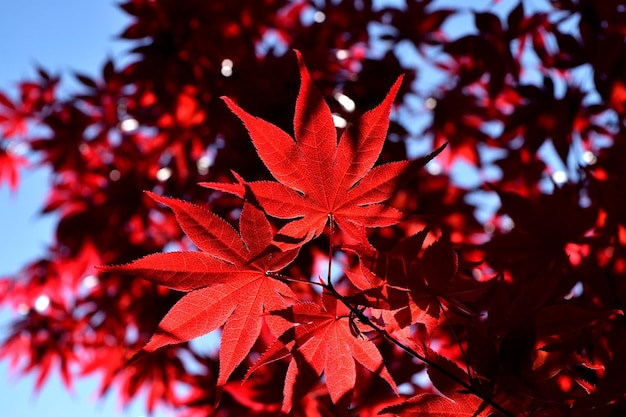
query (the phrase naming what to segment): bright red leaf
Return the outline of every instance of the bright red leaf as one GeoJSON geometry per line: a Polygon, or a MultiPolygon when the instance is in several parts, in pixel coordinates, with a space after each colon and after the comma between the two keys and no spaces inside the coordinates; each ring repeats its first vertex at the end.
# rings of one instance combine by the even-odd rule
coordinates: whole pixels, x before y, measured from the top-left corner
{"type": "MultiPolygon", "coordinates": [[[[389,116],[393,102],[402,82],[402,76],[397,80],[381,104],[363,115],[359,121],[345,130],[338,141],[331,111],[313,82],[300,54],[296,50],[300,71],[301,83],[294,116],[295,141],[290,135],[271,123],[251,115],[242,109],[231,99],[225,98],[227,105],[244,122],[259,156],[272,174],[279,182],[252,182],[247,184],[265,211],[272,216],[284,219],[294,219],[280,230],[279,235],[289,241],[306,242],[321,234],[329,219],[336,222],[343,231],[358,239],[363,238],[363,228],[387,226],[397,223],[403,214],[394,208],[380,204],[391,197],[398,188],[402,175],[418,168],[434,157],[439,150],[428,157],[414,162],[416,167],[409,161],[392,162],[373,168],[381,152],[389,124],[389,116]]],[[[207,187],[244,196],[244,188],[219,183],[202,183],[207,187]]]]}
{"type": "MultiPolygon", "coordinates": [[[[161,322],[158,329],[143,350],[151,352],[165,345],[187,341],[215,330],[225,323],[221,341],[219,386],[225,384],[229,376],[249,352],[261,331],[263,312],[287,307],[284,296],[295,296],[287,285],[267,276],[268,272],[280,270],[292,261],[297,254],[297,250],[278,252],[269,247],[273,237],[270,224],[260,210],[249,204],[245,204],[240,217],[240,235],[227,222],[204,208],[179,200],[162,197],[149,193],[152,198],[172,208],[183,230],[201,251],[161,253],[147,256],[125,265],[103,267],[104,272],[128,272],[140,275],[153,282],[176,290],[188,292],[171,309],[161,322]]],[[[267,323],[277,332],[285,329],[277,321],[270,318],[267,323]]]]}
{"type": "Polygon", "coordinates": [[[397,387],[383,362],[381,354],[373,342],[365,338],[354,335],[350,327],[350,316],[338,316],[337,300],[329,296],[323,295],[323,305],[311,303],[300,303],[270,314],[282,317],[297,325],[281,335],[249,372],[249,374],[259,367],[286,356],[291,352],[292,356],[285,381],[285,396],[283,402],[283,411],[288,412],[299,393],[296,386],[300,378],[313,377],[317,378],[324,372],[329,393],[332,401],[344,410],[349,405],[356,378],[355,361],[384,378],[397,394],[397,387]],[[304,370],[308,367],[316,372],[314,376],[304,370]]]}
{"type": "Polygon", "coordinates": [[[25,158],[0,149],[0,187],[6,181],[12,191],[17,190],[19,183],[19,167],[28,163],[25,158]]]}

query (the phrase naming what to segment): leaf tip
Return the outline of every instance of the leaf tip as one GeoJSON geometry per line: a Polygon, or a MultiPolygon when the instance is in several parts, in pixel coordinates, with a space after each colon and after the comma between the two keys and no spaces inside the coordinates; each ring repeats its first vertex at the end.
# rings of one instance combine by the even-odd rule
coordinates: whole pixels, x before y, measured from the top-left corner
{"type": "Polygon", "coordinates": [[[143,193],[152,199],[158,202],[163,202],[161,201],[165,198],[149,190],[144,190],[143,193]]]}
{"type": "Polygon", "coordinates": [[[403,81],[405,74],[400,74],[392,86],[390,90],[390,93],[393,92],[394,97],[397,93],[403,82],[403,81]]]}
{"type": "Polygon", "coordinates": [[[128,264],[110,264],[106,265],[95,265],[93,266],[96,271],[101,272],[118,272],[123,271],[128,264]]]}
{"type": "Polygon", "coordinates": [[[231,111],[235,113],[235,112],[238,107],[234,100],[229,97],[225,95],[221,95],[220,98],[226,105],[231,111]]]}
{"type": "Polygon", "coordinates": [[[303,62],[303,60],[301,52],[297,49],[293,49],[293,51],[295,54],[297,58],[299,63],[302,62],[303,62]]]}

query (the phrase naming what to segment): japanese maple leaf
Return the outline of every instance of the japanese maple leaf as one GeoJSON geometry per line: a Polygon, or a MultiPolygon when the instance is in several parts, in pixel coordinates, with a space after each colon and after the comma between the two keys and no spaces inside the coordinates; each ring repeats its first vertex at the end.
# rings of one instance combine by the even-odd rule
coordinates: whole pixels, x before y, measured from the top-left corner
{"type": "Polygon", "coordinates": [[[401,404],[388,407],[382,410],[379,414],[387,414],[400,415],[404,417],[479,417],[487,414],[480,413],[481,410],[472,403],[468,404],[463,401],[455,401],[446,397],[434,394],[425,393],[416,396],[401,404]]]}
{"type": "MultiPolygon", "coordinates": [[[[360,260],[358,267],[354,270],[346,272],[348,278],[360,291],[348,296],[352,303],[382,310],[382,316],[389,332],[394,332],[416,323],[423,323],[429,332],[433,331],[440,319],[443,307],[466,317],[475,314],[472,304],[486,294],[492,287],[492,282],[479,282],[464,276],[458,272],[474,265],[459,259],[447,235],[443,235],[429,246],[419,256],[428,228],[400,242],[388,252],[377,251],[363,246],[356,249],[360,260]]],[[[343,247],[349,251],[355,248],[343,247]]]]}
{"type": "MultiPolygon", "coordinates": [[[[287,285],[267,276],[268,272],[280,270],[295,258],[297,250],[282,252],[267,250],[273,237],[271,227],[263,212],[246,202],[240,216],[240,235],[224,220],[207,210],[193,204],[148,193],[154,199],[172,208],[183,230],[201,251],[195,252],[174,252],[149,255],[126,265],[102,267],[103,271],[128,272],[140,275],[153,282],[176,290],[188,292],[171,309],[162,320],[157,331],[142,350],[150,352],[167,345],[187,341],[212,331],[225,323],[221,341],[218,386],[224,385],[230,375],[249,352],[261,331],[263,312],[284,308],[288,305],[283,296],[295,296],[287,285]]],[[[267,321],[272,330],[280,333],[286,329],[278,319],[270,316],[267,321]]]]}
{"type": "Polygon", "coordinates": [[[5,180],[12,191],[16,191],[19,184],[19,169],[20,165],[27,165],[27,161],[25,158],[0,149],[0,188],[5,180]]]}
{"type": "Polygon", "coordinates": [[[336,298],[323,295],[323,305],[308,302],[296,304],[282,310],[269,313],[281,317],[297,325],[282,334],[276,342],[265,352],[263,356],[249,371],[248,375],[261,366],[286,356],[291,352],[292,356],[286,376],[283,406],[283,411],[288,412],[294,399],[298,396],[299,379],[311,377],[317,378],[324,372],[327,386],[331,399],[342,410],[347,410],[356,378],[355,361],[384,378],[397,394],[397,387],[383,362],[381,354],[373,342],[365,338],[355,336],[351,328],[349,316],[338,316],[336,298]],[[312,375],[311,369],[317,375],[312,375]]]}
{"type": "MultiPolygon", "coordinates": [[[[392,162],[373,168],[383,146],[389,124],[389,115],[395,97],[401,85],[402,77],[399,77],[382,103],[360,117],[359,122],[346,129],[338,141],[331,111],[319,91],[313,83],[300,54],[296,51],[299,65],[301,81],[295,110],[294,123],[295,139],[275,125],[249,114],[228,98],[224,98],[227,105],[244,123],[260,158],[278,182],[253,182],[246,184],[267,214],[282,219],[295,219],[283,227],[278,235],[288,241],[305,242],[321,234],[329,219],[335,222],[343,231],[356,238],[361,238],[365,227],[380,227],[395,224],[401,219],[402,213],[394,208],[379,204],[391,197],[398,187],[403,174],[413,171],[411,164],[422,166],[442,149],[421,160],[392,162]]],[[[243,196],[245,192],[243,181],[239,178],[241,184],[202,183],[207,187],[243,196]]]]}

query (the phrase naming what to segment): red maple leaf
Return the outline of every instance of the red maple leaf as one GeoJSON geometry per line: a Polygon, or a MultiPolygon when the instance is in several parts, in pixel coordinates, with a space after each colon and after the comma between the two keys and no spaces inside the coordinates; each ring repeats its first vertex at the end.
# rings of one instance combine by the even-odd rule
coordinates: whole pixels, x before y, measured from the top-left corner
{"type": "Polygon", "coordinates": [[[387,414],[400,415],[404,417],[477,417],[480,415],[474,405],[461,401],[455,401],[446,397],[434,394],[425,393],[416,396],[401,404],[388,407],[382,410],[380,414],[387,414]]]}
{"type": "Polygon", "coordinates": [[[479,282],[464,276],[459,271],[459,259],[447,235],[443,235],[429,246],[422,250],[422,246],[428,230],[425,229],[401,242],[389,252],[376,251],[366,247],[356,248],[361,262],[356,270],[347,272],[348,278],[360,291],[350,296],[351,300],[357,304],[374,308],[393,311],[393,315],[385,314],[385,321],[390,331],[395,331],[397,327],[403,328],[416,323],[423,323],[430,332],[439,322],[441,312],[444,308],[464,316],[474,315],[471,304],[485,295],[493,284],[486,282],[479,282]]]}
{"type": "Polygon", "coordinates": [[[5,180],[12,191],[16,191],[19,184],[19,169],[20,165],[27,165],[28,161],[24,157],[5,151],[0,148],[0,187],[5,180]]]}
{"type": "Polygon", "coordinates": [[[397,394],[397,387],[383,362],[381,354],[373,342],[365,338],[355,336],[351,327],[349,315],[338,315],[337,299],[324,294],[322,298],[323,305],[307,302],[295,304],[283,310],[270,312],[271,315],[279,316],[297,325],[283,333],[275,343],[270,347],[259,361],[249,370],[248,375],[261,366],[287,356],[291,352],[292,356],[287,372],[285,383],[285,394],[283,402],[283,411],[288,412],[291,408],[292,402],[303,393],[298,392],[304,378],[317,378],[324,372],[327,387],[332,401],[339,406],[339,410],[347,410],[356,379],[355,361],[384,378],[397,394]]]}
{"type": "MultiPolygon", "coordinates": [[[[300,54],[296,51],[300,70],[301,84],[296,104],[294,122],[295,140],[287,133],[273,124],[249,114],[228,98],[224,98],[227,105],[244,123],[260,158],[271,173],[280,182],[253,182],[246,184],[268,215],[283,219],[295,219],[282,228],[278,235],[290,241],[306,242],[321,234],[329,219],[335,222],[345,232],[358,239],[363,238],[364,227],[379,227],[393,225],[402,218],[402,213],[394,208],[380,204],[392,196],[404,178],[404,174],[414,172],[439,153],[443,147],[426,157],[412,162],[407,160],[389,163],[374,167],[382,149],[389,124],[389,115],[395,97],[401,85],[402,77],[398,78],[381,104],[362,115],[357,123],[348,127],[337,141],[337,134],[330,109],[312,80],[300,54]]],[[[240,184],[202,183],[206,187],[235,194],[243,197],[245,193],[243,181],[238,177],[240,184]]]]}
{"type": "MultiPolygon", "coordinates": [[[[184,232],[201,251],[160,253],[147,256],[125,265],[102,267],[103,271],[118,272],[129,272],[140,275],[153,282],[176,290],[188,292],[171,309],[162,320],[157,331],[142,350],[150,352],[167,345],[187,341],[213,331],[225,323],[220,348],[220,369],[218,385],[223,386],[230,375],[250,351],[261,331],[263,312],[283,308],[288,305],[283,296],[295,296],[287,285],[267,276],[269,272],[281,270],[297,256],[297,249],[279,253],[270,247],[273,236],[271,227],[263,212],[246,202],[240,216],[240,235],[224,220],[204,208],[179,200],[162,197],[148,193],[154,199],[172,208],[184,232]]],[[[267,321],[271,329],[279,334],[286,329],[278,319],[270,316],[267,321]]]]}

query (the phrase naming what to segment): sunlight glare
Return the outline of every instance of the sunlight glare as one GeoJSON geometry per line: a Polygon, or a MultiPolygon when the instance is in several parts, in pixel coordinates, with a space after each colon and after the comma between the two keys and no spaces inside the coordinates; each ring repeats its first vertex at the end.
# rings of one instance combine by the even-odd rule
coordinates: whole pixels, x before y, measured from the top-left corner
{"type": "Polygon", "coordinates": [[[340,49],[338,50],[337,50],[335,55],[338,60],[344,60],[348,58],[349,56],[349,52],[345,49],[340,49]]]}
{"type": "Polygon", "coordinates": [[[341,129],[346,127],[347,126],[347,122],[344,118],[339,115],[335,114],[332,114],[332,116],[335,127],[341,129]]]}
{"type": "Polygon", "coordinates": [[[567,182],[568,178],[567,172],[560,170],[553,172],[552,177],[553,181],[557,184],[563,184],[567,182]]]}
{"type": "Polygon", "coordinates": [[[503,230],[506,231],[511,231],[515,226],[515,224],[512,218],[507,215],[503,215],[505,216],[502,216],[500,225],[503,230]]]}
{"type": "Polygon", "coordinates": [[[348,112],[352,112],[355,110],[356,106],[354,101],[350,98],[344,94],[340,92],[334,93],[334,97],[344,109],[348,112]]]}
{"type": "Polygon", "coordinates": [[[50,304],[50,300],[48,296],[44,295],[41,295],[36,299],[35,304],[35,310],[40,313],[44,312],[49,306],[50,304]]]}
{"type": "Polygon", "coordinates": [[[232,76],[233,72],[233,61],[229,59],[224,59],[221,64],[221,73],[224,77],[228,77],[232,76]]]}
{"type": "Polygon", "coordinates": [[[111,181],[117,181],[121,178],[121,174],[119,170],[115,169],[114,169],[109,172],[109,177],[111,181]]]}
{"type": "Polygon", "coordinates": [[[156,177],[158,181],[164,181],[168,180],[171,176],[172,174],[172,170],[167,167],[163,167],[157,171],[156,177]]]}
{"type": "Polygon", "coordinates": [[[87,275],[83,280],[83,285],[88,289],[96,287],[99,283],[99,280],[97,276],[93,275],[87,275]]]}
{"type": "Polygon", "coordinates": [[[316,23],[321,23],[325,21],[326,17],[326,15],[321,11],[316,11],[314,14],[313,18],[316,23]]]}
{"type": "Polygon", "coordinates": [[[132,118],[128,118],[123,120],[122,120],[119,125],[120,130],[124,132],[131,132],[137,130],[139,126],[139,122],[136,119],[132,118]]]}
{"type": "Polygon", "coordinates": [[[425,107],[429,110],[434,110],[437,105],[437,101],[435,98],[431,97],[430,97],[426,99],[424,103],[425,107]]]}
{"type": "Polygon", "coordinates": [[[590,165],[594,165],[597,161],[597,159],[594,153],[590,151],[585,151],[582,156],[583,161],[587,164],[590,165]]]}
{"type": "Polygon", "coordinates": [[[200,157],[197,162],[196,164],[198,172],[201,175],[206,175],[208,172],[210,167],[213,163],[213,158],[212,158],[207,155],[203,155],[205,156],[200,157]]]}
{"type": "Polygon", "coordinates": [[[578,281],[571,289],[569,293],[565,296],[564,295],[564,299],[569,300],[573,298],[577,298],[581,296],[583,294],[584,288],[582,281],[578,281]]]}

